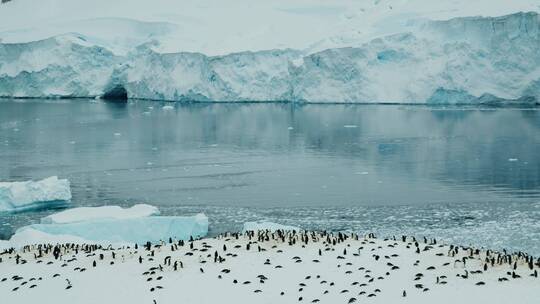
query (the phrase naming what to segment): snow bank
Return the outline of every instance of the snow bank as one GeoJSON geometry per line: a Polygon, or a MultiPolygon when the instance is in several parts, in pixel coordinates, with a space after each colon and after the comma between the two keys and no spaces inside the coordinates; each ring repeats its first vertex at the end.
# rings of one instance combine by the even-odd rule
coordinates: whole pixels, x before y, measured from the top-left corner
{"type": "Polygon", "coordinates": [[[138,204],[128,208],[122,208],[118,206],[87,207],[74,208],[50,215],[41,219],[41,224],[60,224],[73,223],[92,220],[113,220],[126,219],[139,218],[157,215],[160,213],[157,207],[145,204],[138,204]]]}
{"type": "Polygon", "coordinates": [[[47,206],[52,204],[56,205],[61,202],[65,203],[71,199],[70,182],[66,179],[59,179],[55,176],[54,176],[38,181],[12,182],[0,182],[0,212],[5,211],[22,211],[30,209],[47,207],[47,206]]]}
{"type": "Polygon", "coordinates": [[[416,21],[409,32],[384,36],[345,48],[333,48],[321,51],[307,51],[287,49],[254,52],[249,51],[219,56],[208,56],[201,53],[184,52],[163,54],[155,50],[157,42],[143,44],[124,55],[116,55],[105,47],[92,44],[84,36],[72,34],[35,42],[15,44],[0,44],[0,96],[19,97],[91,97],[102,96],[117,88],[125,89],[129,98],[181,101],[278,101],[358,103],[365,102],[444,103],[476,103],[507,102],[536,103],[540,98],[540,15],[532,12],[496,17],[458,18],[445,21],[416,21]]]}
{"type": "Polygon", "coordinates": [[[273,232],[277,230],[291,231],[296,230],[294,231],[298,231],[302,230],[299,227],[289,226],[271,222],[245,222],[243,228],[243,232],[249,231],[268,230],[273,232]]]}

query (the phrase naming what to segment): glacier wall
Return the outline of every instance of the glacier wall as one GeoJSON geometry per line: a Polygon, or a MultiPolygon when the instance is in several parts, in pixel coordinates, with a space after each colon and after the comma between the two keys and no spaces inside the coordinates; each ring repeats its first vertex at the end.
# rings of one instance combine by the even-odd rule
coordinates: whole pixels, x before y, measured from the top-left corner
{"type": "Polygon", "coordinates": [[[77,34],[60,36],[30,43],[14,44],[0,44],[0,97],[101,97],[114,88],[125,87],[129,98],[181,101],[271,101],[356,103],[371,102],[422,103],[483,103],[509,101],[532,103],[540,103],[540,15],[532,12],[515,14],[499,17],[475,17],[457,18],[446,21],[420,21],[409,32],[383,37],[352,47],[330,49],[314,53],[288,49],[237,53],[221,56],[207,56],[203,54],[186,52],[165,54],[154,51],[154,42],[140,45],[124,56],[115,55],[104,47],[89,43],[85,37],[77,34]]]}

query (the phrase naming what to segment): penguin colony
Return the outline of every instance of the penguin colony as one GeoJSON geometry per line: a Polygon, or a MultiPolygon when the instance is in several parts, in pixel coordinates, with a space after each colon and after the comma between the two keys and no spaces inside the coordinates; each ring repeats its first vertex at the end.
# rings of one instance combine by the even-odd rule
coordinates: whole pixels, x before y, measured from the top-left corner
{"type": "Polygon", "coordinates": [[[73,301],[70,293],[77,294],[78,289],[98,298],[77,296],[77,303],[90,303],[119,294],[121,302],[133,302],[132,297],[139,303],[211,303],[216,300],[241,303],[255,301],[269,303],[386,303],[397,300],[401,303],[428,303],[436,299],[437,303],[454,303],[457,298],[467,298],[468,294],[504,300],[517,295],[523,300],[518,303],[528,303],[528,299],[540,299],[540,259],[521,252],[494,251],[471,247],[440,244],[437,240],[402,236],[383,239],[376,238],[374,234],[361,235],[346,233],[277,230],[221,234],[214,238],[182,240],[169,239],[161,242],[119,247],[84,244],[52,244],[30,245],[17,250],[13,248],[0,252],[0,295],[10,303],[26,303],[30,300],[52,295],[57,303],[73,301]]]}

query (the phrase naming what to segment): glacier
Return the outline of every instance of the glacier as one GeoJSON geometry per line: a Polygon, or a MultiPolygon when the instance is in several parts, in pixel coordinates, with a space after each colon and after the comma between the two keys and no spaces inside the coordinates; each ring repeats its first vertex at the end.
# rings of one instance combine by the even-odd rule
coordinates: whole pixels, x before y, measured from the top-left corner
{"type": "Polygon", "coordinates": [[[70,187],[70,182],[66,179],[59,179],[56,175],[39,181],[9,182],[0,182],[0,212],[16,212],[62,205],[68,204],[72,197],[70,187]]]}
{"type": "Polygon", "coordinates": [[[407,32],[385,35],[354,46],[332,48],[321,50],[279,49],[240,52],[223,55],[211,56],[196,52],[160,53],[160,41],[144,42],[124,54],[119,54],[95,43],[89,38],[77,33],[65,34],[37,41],[16,43],[0,43],[0,96],[25,98],[102,97],[116,90],[125,90],[128,98],[173,101],[249,102],[253,101],[327,103],[431,103],[438,104],[501,103],[508,102],[538,104],[540,99],[540,16],[536,12],[519,13],[497,17],[460,17],[447,20],[416,20],[409,25],[407,32]]]}

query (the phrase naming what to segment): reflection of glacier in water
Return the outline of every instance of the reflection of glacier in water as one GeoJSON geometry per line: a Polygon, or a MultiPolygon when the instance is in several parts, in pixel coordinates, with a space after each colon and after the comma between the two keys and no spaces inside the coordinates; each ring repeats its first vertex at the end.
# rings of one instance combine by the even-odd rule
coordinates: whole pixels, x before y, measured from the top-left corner
{"type": "MultiPolygon", "coordinates": [[[[440,235],[449,240],[532,250],[538,253],[540,184],[540,112],[535,108],[467,108],[459,107],[256,104],[165,104],[138,101],[123,105],[81,100],[35,101],[14,102],[0,100],[0,180],[27,180],[55,175],[71,180],[74,206],[92,206],[112,204],[125,206],[140,202],[155,204],[166,214],[180,214],[205,211],[211,220],[211,232],[242,228],[240,222],[265,219],[308,228],[373,230],[383,234],[402,233],[440,235]]],[[[0,216],[0,236],[7,237],[17,228],[50,213],[43,211],[0,216]]]]}

